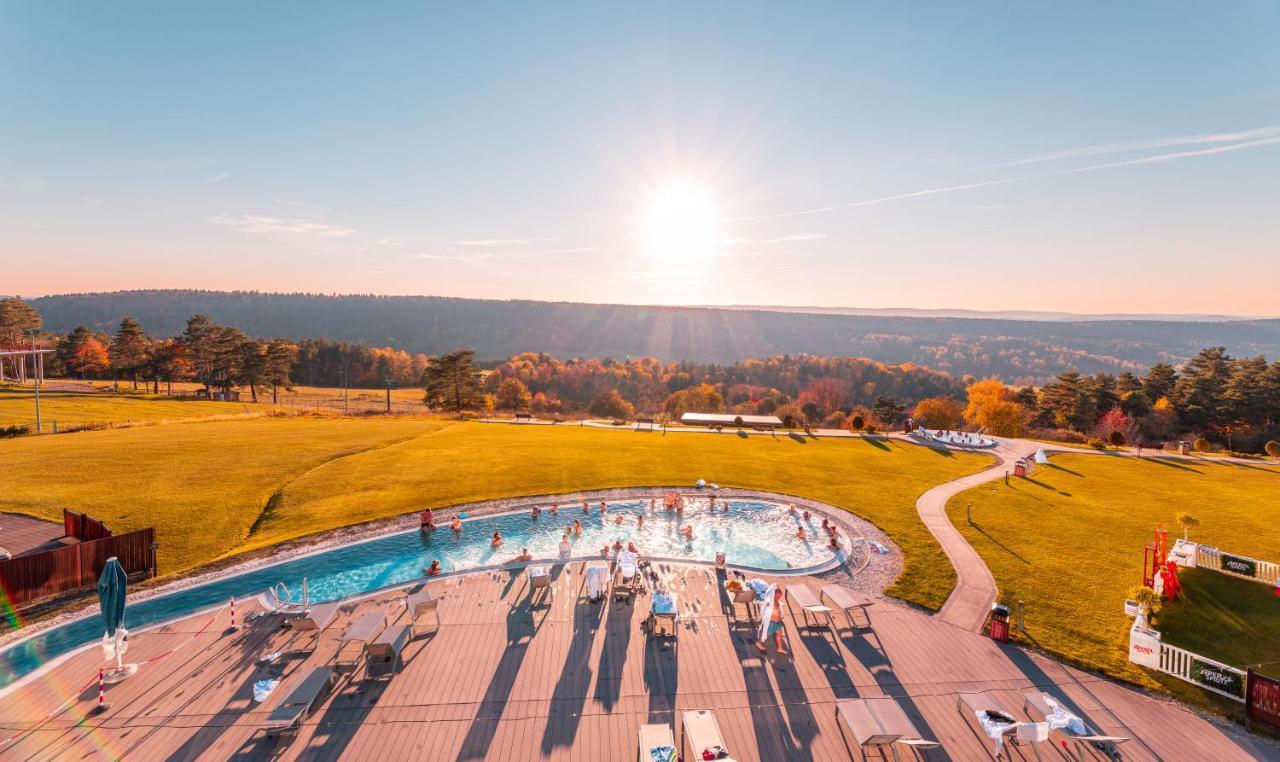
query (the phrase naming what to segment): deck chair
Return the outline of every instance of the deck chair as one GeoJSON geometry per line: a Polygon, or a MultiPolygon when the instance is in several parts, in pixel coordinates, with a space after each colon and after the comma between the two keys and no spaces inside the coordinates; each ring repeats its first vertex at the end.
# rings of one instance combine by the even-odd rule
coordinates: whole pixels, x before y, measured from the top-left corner
{"type": "Polygon", "coordinates": [[[321,634],[336,620],[340,605],[336,602],[317,605],[287,620],[295,634],[289,639],[287,650],[295,653],[305,650],[293,647],[295,639],[308,632],[314,633],[310,646],[307,650],[314,650],[320,639],[321,634]]]}
{"type": "Polygon", "coordinates": [[[633,600],[635,596],[640,583],[640,577],[639,564],[635,554],[625,551],[618,556],[612,587],[614,600],[633,600]]]}
{"type": "Polygon", "coordinates": [[[669,724],[646,724],[640,726],[639,733],[638,762],[674,762],[678,759],[673,730],[669,724]]]}
{"type": "Polygon", "coordinates": [[[551,582],[551,578],[547,567],[539,565],[540,566],[530,566],[528,569],[530,593],[529,594],[531,602],[538,590],[544,590],[548,599],[553,599],[553,590],[551,582]]]}
{"type": "MultiPolygon", "coordinates": [[[[958,695],[957,708],[971,727],[975,727],[979,736],[988,742],[988,751],[998,760],[1006,751],[1005,744],[1018,745],[1020,740],[1045,740],[1025,731],[1024,726],[1031,725],[1030,731],[1039,730],[1031,723],[1020,723],[1013,714],[987,693],[963,693],[958,695]]],[[[1043,735],[1047,739],[1047,726],[1043,735]]]]}
{"type": "Polygon", "coordinates": [[[844,612],[849,625],[851,629],[857,629],[852,614],[860,609],[870,625],[868,609],[874,603],[871,599],[861,594],[835,584],[829,584],[822,587],[820,596],[821,600],[828,602],[833,609],[844,612]]]}
{"type": "Polygon", "coordinates": [[[1033,721],[1046,723],[1051,731],[1058,731],[1071,745],[1074,756],[1083,761],[1087,749],[1097,750],[1108,758],[1114,759],[1118,757],[1116,746],[1132,739],[1127,737],[1102,735],[1097,733],[1079,717],[1066,708],[1060,701],[1043,692],[1029,692],[1024,695],[1024,710],[1033,721]]]}
{"type": "Polygon", "coordinates": [[[386,629],[372,642],[365,647],[366,677],[370,678],[394,675],[402,665],[401,653],[411,637],[412,629],[411,625],[395,625],[386,629]]]}
{"type": "Polygon", "coordinates": [[[662,594],[671,598],[671,611],[660,612],[651,608],[649,615],[644,623],[644,627],[649,637],[662,637],[677,638],[678,605],[674,595],[668,592],[655,592],[654,599],[655,603],[662,594]]]}
{"type": "Polygon", "coordinates": [[[260,727],[269,734],[277,734],[297,731],[323,694],[333,683],[334,673],[331,667],[315,667],[308,672],[292,689],[285,698],[270,714],[260,727]]]}
{"type": "Polygon", "coordinates": [[[897,760],[899,746],[922,751],[940,746],[938,742],[924,739],[921,734],[896,700],[891,698],[870,698],[838,701],[835,708],[836,719],[846,739],[851,735],[865,758],[868,747],[889,747],[897,760]]]}
{"type": "Polygon", "coordinates": [[[819,598],[809,586],[801,583],[786,586],[786,591],[795,606],[803,612],[804,626],[810,626],[810,616],[814,619],[816,625],[824,622],[829,628],[832,624],[831,615],[832,610],[823,604],[819,598]]]}
{"type": "MultiPolygon", "coordinates": [[[[714,714],[711,710],[683,711],[682,718],[683,730],[681,748],[682,758],[686,760],[702,760],[704,750],[710,750],[714,753],[726,751],[725,743],[714,714]]],[[[717,759],[732,760],[727,754],[717,759]]]]}
{"type": "Polygon", "coordinates": [[[427,587],[425,586],[417,592],[406,595],[406,608],[410,617],[412,637],[417,637],[418,633],[417,628],[421,620],[429,613],[434,616],[436,628],[440,627],[441,623],[438,605],[440,599],[427,587]]]}
{"type": "Polygon", "coordinates": [[[585,579],[587,596],[591,601],[596,602],[603,600],[607,594],[609,574],[607,564],[599,561],[586,563],[585,570],[585,579]]]}
{"type": "Polygon", "coordinates": [[[366,651],[367,647],[382,632],[386,625],[386,616],[381,613],[366,613],[348,627],[340,639],[338,649],[333,658],[333,667],[340,672],[351,672],[355,671],[366,651]]]}

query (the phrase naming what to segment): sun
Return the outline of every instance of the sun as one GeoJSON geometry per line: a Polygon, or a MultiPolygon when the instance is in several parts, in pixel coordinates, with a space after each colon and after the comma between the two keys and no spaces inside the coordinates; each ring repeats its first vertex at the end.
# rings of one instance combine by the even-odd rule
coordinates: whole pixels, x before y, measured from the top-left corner
{"type": "Polygon", "coordinates": [[[691,265],[712,255],[720,236],[719,225],[720,216],[712,194],[705,188],[695,184],[682,182],[668,185],[652,196],[645,211],[642,227],[646,248],[653,259],[676,265],[691,265]]]}

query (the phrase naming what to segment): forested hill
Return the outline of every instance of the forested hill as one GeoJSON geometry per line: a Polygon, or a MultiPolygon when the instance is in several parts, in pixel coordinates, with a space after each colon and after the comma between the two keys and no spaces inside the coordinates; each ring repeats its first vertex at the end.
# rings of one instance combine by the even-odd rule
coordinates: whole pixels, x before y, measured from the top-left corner
{"type": "Polygon", "coordinates": [[[632,306],[433,297],[330,296],[307,294],[157,290],[47,296],[30,301],[44,316],[46,330],[65,332],[81,324],[111,332],[123,316],[133,315],[151,335],[179,334],[190,315],[201,313],[260,337],[323,338],[389,346],[412,352],[436,353],[459,347],[474,347],[479,358],[494,360],[533,350],[560,357],[653,356],[662,359],[725,362],[790,353],[867,357],[887,363],[915,362],[959,376],[997,376],[1016,384],[1045,381],[1066,367],[1083,373],[1141,371],[1157,362],[1180,363],[1206,346],[1224,345],[1232,355],[1280,357],[1280,320],[1205,322],[1125,320],[1047,322],[1026,320],[946,318],[793,313],[760,310],[632,306]]]}

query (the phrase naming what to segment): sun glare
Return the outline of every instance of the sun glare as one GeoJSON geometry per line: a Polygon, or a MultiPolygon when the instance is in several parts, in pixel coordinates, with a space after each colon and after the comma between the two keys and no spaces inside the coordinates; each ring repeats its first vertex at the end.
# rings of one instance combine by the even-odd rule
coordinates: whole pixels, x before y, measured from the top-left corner
{"type": "Polygon", "coordinates": [[[704,187],[682,183],[668,186],[652,197],[644,216],[643,229],[649,254],[655,259],[674,264],[687,264],[710,257],[719,238],[719,214],[711,194],[704,187]]]}

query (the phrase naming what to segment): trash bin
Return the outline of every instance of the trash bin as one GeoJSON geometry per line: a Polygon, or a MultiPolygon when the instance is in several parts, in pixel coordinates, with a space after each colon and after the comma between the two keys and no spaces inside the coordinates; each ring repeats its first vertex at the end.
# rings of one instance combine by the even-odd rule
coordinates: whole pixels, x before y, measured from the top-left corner
{"type": "Polygon", "coordinates": [[[996,603],[992,605],[991,615],[990,638],[998,642],[1008,642],[1010,611],[1008,607],[1002,604],[996,603]]]}
{"type": "Polygon", "coordinates": [[[1014,470],[1014,476],[1019,477],[1026,477],[1027,465],[1024,460],[1020,460],[1015,463],[1014,470]]]}

